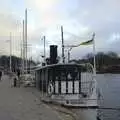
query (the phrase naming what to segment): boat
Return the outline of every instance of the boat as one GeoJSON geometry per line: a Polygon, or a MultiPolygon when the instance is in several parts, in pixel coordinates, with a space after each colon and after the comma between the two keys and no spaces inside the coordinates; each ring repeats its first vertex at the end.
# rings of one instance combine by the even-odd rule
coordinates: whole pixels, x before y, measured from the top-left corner
{"type": "Polygon", "coordinates": [[[42,99],[42,100],[47,101],[54,103],[55,103],[68,107],[98,107],[97,98],[97,84],[94,73],[94,69],[92,65],[89,63],[80,64],[74,63],[56,63],[57,53],[57,47],[55,46],[51,46],[50,49],[50,64],[48,65],[43,66],[36,69],[35,68],[36,87],[41,91],[42,99]]]}

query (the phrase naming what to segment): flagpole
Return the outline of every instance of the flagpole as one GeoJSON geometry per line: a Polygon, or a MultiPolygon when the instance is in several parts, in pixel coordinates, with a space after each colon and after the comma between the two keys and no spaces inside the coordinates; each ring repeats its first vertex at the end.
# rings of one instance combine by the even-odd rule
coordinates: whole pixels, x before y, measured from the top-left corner
{"type": "Polygon", "coordinates": [[[94,61],[94,76],[96,76],[96,61],[95,56],[96,52],[95,47],[95,34],[94,32],[92,37],[93,43],[93,49],[94,61]]]}
{"type": "Polygon", "coordinates": [[[98,105],[98,90],[97,85],[98,87],[96,79],[96,61],[95,56],[96,52],[95,45],[95,33],[93,33],[93,39],[92,37],[93,41],[93,48],[94,60],[94,75],[95,87],[95,91],[97,103],[98,105]]]}

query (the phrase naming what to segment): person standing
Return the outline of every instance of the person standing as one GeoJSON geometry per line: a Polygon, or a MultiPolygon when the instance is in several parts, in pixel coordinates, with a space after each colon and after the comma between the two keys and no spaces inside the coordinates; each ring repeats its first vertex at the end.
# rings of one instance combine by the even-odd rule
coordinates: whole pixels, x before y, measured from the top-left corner
{"type": "Polygon", "coordinates": [[[20,70],[18,68],[17,72],[18,80],[20,76],[20,70]]]}
{"type": "Polygon", "coordinates": [[[17,71],[18,83],[19,88],[20,86],[20,69],[18,69],[17,71]]]}
{"type": "Polygon", "coordinates": [[[1,82],[2,75],[2,71],[0,71],[0,80],[1,82]]]}
{"type": "Polygon", "coordinates": [[[13,86],[16,87],[17,85],[17,78],[15,77],[13,82],[13,86]]]}

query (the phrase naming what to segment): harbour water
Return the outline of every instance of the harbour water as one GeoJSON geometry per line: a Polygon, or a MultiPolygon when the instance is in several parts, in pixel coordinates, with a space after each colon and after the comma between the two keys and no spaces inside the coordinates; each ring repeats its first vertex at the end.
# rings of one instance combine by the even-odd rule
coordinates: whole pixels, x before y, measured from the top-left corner
{"type": "Polygon", "coordinates": [[[118,108],[120,108],[120,74],[99,74],[101,75],[97,75],[98,86],[101,92],[101,98],[104,100],[100,100],[99,104],[101,108],[114,108],[112,109],[98,109],[100,110],[91,109],[85,110],[87,109],[80,109],[75,112],[78,114],[80,120],[98,120],[96,116],[99,115],[100,120],[120,120],[120,110],[115,109],[118,108]]]}
{"type": "Polygon", "coordinates": [[[107,108],[114,108],[110,110],[99,110],[100,114],[101,114],[101,118],[104,120],[120,120],[120,112],[119,110],[115,110],[116,108],[120,108],[120,74],[105,74],[103,75],[97,75],[98,85],[99,89],[100,88],[102,95],[103,99],[100,103],[100,106],[107,108]]]}

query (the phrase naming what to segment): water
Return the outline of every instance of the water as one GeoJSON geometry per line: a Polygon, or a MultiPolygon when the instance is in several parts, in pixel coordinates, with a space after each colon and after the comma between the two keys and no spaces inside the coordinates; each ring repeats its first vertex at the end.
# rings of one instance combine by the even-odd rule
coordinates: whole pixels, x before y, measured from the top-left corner
{"type": "MultiPolygon", "coordinates": [[[[100,89],[102,96],[103,100],[100,101],[99,104],[101,107],[108,108],[120,108],[120,74],[103,74],[105,75],[101,74],[103,75],[97,75],[98,86],[100,89]]],[[[120,120],[120,110],[109,110],[102,109],[98,110],[92,109],[85,110],[87,109],[79,109],[81,110],[77,110],[76,112],[79,117],[80,120],[99,120],[95,117],[99,114],[100,118],[100,120],[120,120]]]]}
{"type": "MultiPolygon", "coordinates": [[[[100,106],[110,108],[120,108],[120,75],[118,74],[106,74],[102,75],[97,75],[98,86],[100,89],[103,97],[103,101],[100,102],[100,106]]],[[[101,118],[104,120],[120,120],[120,111],[116,110],[100,110],[99,113],[101,114],[101,118]]]]}

